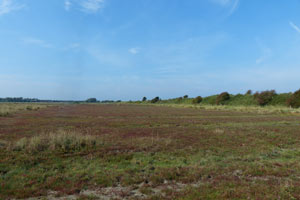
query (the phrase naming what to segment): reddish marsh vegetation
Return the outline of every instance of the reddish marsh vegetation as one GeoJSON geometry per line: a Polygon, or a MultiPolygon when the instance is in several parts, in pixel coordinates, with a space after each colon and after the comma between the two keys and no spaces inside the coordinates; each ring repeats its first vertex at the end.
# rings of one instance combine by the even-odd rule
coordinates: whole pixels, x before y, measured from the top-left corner
{"type": "Polygon", "coordinates": [[[300,116],[296,114],[264,114],[228,111],[204,110],[185,108],[176,108],[160,106],[120,105],[114,104],[96,105],[64,105],[47,107],[33,112],[27,111],[0,118],[0,199],[37,197],[42,196],[46,198],[54,197],[88,199],[108,198],[115,199],[261,199],[300,199],[300,140],[300,116]]]}

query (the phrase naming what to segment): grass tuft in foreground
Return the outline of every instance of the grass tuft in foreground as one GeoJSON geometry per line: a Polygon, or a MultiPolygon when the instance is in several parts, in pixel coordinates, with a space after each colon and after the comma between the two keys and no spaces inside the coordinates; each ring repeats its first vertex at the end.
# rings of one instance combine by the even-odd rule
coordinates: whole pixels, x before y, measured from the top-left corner
{"type": "Polygon", "coordinates": [[[44,151],[61,151],[63,152],[78,151],[89,148],[94,148],[97,144],[97,137],[89,135],[84,135],[80,133],[68,131],[61,130],[55,133],[44,134],[36,136],[29,138],[23,138],[8,147],[10,150],[17,151],[23,151],[31,153],[39,152],[44,151]]]}
{"type": "Polygon", "coordinates": [[[22,111],[36,111],[42,108],[48,107],[49,105],[50,104],[34,103],[0,103],[0,117],[8,117],[17,112],[22,111]]]}

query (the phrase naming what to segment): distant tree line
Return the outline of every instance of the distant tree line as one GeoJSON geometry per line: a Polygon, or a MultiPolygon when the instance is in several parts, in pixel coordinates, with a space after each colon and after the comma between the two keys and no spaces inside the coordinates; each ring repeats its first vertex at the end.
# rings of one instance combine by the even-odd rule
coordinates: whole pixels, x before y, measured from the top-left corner
{"type": "Polygon", "coordinates": [[[84,101],[80,101],[64,100],[41,100],[36,98],[32,98],[14,97],[8,97],[4,98],[0,98],[0,102],[5,102],[20,103],[25,102],[23,103],[38,102],[43,103],[41,102],[49,103],[53,102],[60,103],[85,103],[83,102],[90,103],[118,103],[122,101],[120,100],[116,101],[110,100],[105,100],[99,101],[95,98],[90,98],[84,101]]]}
{"type": "Polygon", "coordinates": [[[288,106],[294,108],[300,108],[300,89],[293,93],[285,93],[277,94],[275,90],[269,90],[258,92],[253,93],[252,90],[248,90],[244,95],[242,94],[232,95],[227,92],[223,92],[217,95],[208,96],[204,98],[200,96],[194,98],[190,98],[186,95],[177,98],[164,100],[160,99],[158,96],[152,99],[147,101],[147,97],[142,97],[142,101],[135,102],[131,101],[129,102],[136,103],[140,103],[144,102],[151,103],[179,103],[186,104],[190,103],[194,104],[198,104],[203,103],[201,104],[220,105],[257,105],[262,106],[273,105],[277,105],[288,106]]]}
{"type": "Polygon", "coordinates": [[[35,98],[31,98],[15,97],[8,97],[4,98],[0,98],[0,102],[63,102],[65,101],[51,100],[42,100],[35,98]]]}

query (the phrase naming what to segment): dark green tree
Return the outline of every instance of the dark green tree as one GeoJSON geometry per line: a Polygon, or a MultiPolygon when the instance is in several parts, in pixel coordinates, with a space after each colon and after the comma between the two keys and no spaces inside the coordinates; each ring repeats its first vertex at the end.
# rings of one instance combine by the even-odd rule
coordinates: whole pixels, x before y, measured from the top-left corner
{"type": "Polygon", "coordinates": [[[192,103],[194,104],[198,104],[202,102],[203,98],[201,96],[197,96],[197,97],[193,99],[192,103]]]}
{"type": "Polygon", "coordinates": [[[151,102],[152,103],[156,103],[161,99],[158,97],[156,97],[152,99],[151,102]]]}

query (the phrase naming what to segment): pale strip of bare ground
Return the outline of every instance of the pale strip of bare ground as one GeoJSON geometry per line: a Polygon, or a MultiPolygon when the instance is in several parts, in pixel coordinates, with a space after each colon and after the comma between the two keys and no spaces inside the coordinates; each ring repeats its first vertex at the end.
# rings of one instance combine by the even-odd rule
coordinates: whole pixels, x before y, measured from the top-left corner
{"type": "Polygon", "coordinates": [[[120,186],[112,187],[101,188],[92,190],[83,190],[78,192],[78,194],[59,196],[58,192],[53,191],[49,191],[47,196],[31,198],[23,199],[26,200],[43,200],[41,199],[50,200],[75,200],[81,197],[88,197],[92,199],[110,200],[113,199],[127,200],[132,199],[146,199],[150,197],[155,195],[159,196],[163,198],[167,195],[165,191],[167,190],[175,192],[179,192],[183,191],[186,187],[198,187],[202,184],[200,182],[192,184],[187,184],[175,182],[164,181],[164,183],[160,185],[155,187],[151,187],[151,182],[147,184],[146,183],[142,183],[138,185],[131,186],[125,187],[120,186]],[[143,188],[148,188],[147,194],[143,193],[143,188]]]}

